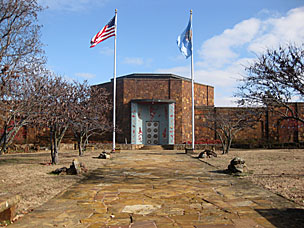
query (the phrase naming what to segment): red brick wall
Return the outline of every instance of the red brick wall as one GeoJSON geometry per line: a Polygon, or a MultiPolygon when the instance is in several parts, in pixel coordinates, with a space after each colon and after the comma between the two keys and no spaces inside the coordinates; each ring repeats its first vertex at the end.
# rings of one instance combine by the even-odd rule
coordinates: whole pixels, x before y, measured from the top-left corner
{"type": "MultiPolygon", "coordinates": [[[[304,142],[304,124],[298,121],[290,120],[284,120],[279,116],[277,112],[272,112],[265,109],[260,120],[256,122],[253,128],[247,128],[238,132],[234,139],[234,143],[239,144],[251,144],[255,145],[272,144],[280,143],[297,142],[304,142]]],[[[195,111],[195,130],[196,140],[209,139],[213,140],[216,139],[214,131],[207,128],[203,126],[204,122],[208,121],[206,118],[206,114],[209,112],[220,113],[231,113],[232,116],[234,111],[236,111],[240,108],[232,107],[224,107],[226,108],[218,107],[216,108],[216,112],[214,107],[197,107],[195,111]]],[[[298,109],[299,114],[303,119],[304,115],[304,103],[296,103],[293,107],[298,109]]]]}
{"type": "MultiPolygon", "coordinates": [[[[299,122],[298,124],[299,140],[299,141],[303,142],[304,140],[304,124],[299,122]]],[[[298,103],[298,113],[300,113],[300,116],[303,120],[304,118],[304,103],[298,103]]]]}
{"type": "MultiPolygon", "coordinates": [[[[174,78],[135,78],[129,78],[123,77],[121,78],[117,78],[117,125],[122,130],[121,134],[118,134],[118,141],[123,142],[125,137],[129,143],[130,141],[130,110],[131,112],[130,101],[133,99],[170,99],[175,100],[175,143],[182,143],[186,141],[192,140],[192,134],[191,119],[192,113],[191,86],[191,81],[186,79],[186,80],[174,78]]],[[[195,83],[195,104],[203,106],[208,104],[213,105],[213,98],[214,88],[212,87],[195,83]]],[[[98,86],[105,87],[112,94],[112,83],[106,83],[98,86]]]]}
{"type": "MultiPolygon", "coordinates": [[[[282,142],[286,143],[291,142],[304,141],[304,124],[299,121],[288,119],[282,120],[282,118],[275,112],[271,112],[269,111],[268,115],[269,135],[269,139],[272,143],[272,141],[277,142],[282,142]]],[[[297,110],[299,117],[303,119],[304,117],[304,103],[292,103],[289,105],[293,110],[297,110]]],[[[279,109],[283,112],[287,112],[286,111],[283,107],[279,109]]]]}
{"type": "Polygon", "coordinates": [[[214,104],[214,87],[213,87],[206,85],[196,84],[195,82],[194,86],[195,96],[194,102],[195,100],[195,106],[213,106],[214,104]]]}
{"type": "Polygon", "coordinates": [[[170,83],[170,96],[169,98],[174,100],[176,101],[175,106],[175,144],[182,143],[183,139],[183,135],[182,126],[184,117],[183,115],[182,96],[182,81],[180,80],[172,80],[171,78],[170,83]]]}
{"type": "MultiPolygon", "coordinates": [[[[178,144],[192,140],[192,129],[191,125],[192,119],[191,80],[173,77],[156,78],[126,77],[117,78],[117,125],[120,130],[117,134],[117,141],[124,144],[126,137],[129,144],[131,135],[130,124],[130,114],[131,110],[130,101],[133,99],[170,99],[175,100],[175,143],[178,144]]],[[[234,141],[240,143],[252,142],[263,143],[267,143],[304,142],[304,124],[296,121],[281,120],[280,116],[275,112],[265,111],[263,117],[256,125],[254,129],[245,129],[237,134],[234,141]]],[[[206,120],[205,114],[211,110],[214,110],[214,88],[210,86],[195,83],[194,87],[195,93],[195,135],[196,141],[210,139],[215,139],[215,132],[202,126],[206,120]]],[[[48,140],[48,130],[44,131],[30,128],[24,128],[20,133],[24,134],[24,141],[28,143],[37,143],[48,140]]],[[[96,85],[105,88],[109,93],[109,99],[112,100],[112,94],[113,86],[112,82],[96,85]]],[[[304,103],[294,103],[293,108],[298,110],[300,117],[304,118],[304,103]]],[[[238,108],[216,108],[216,112],[232,112],[238,108]]],[[[64,141],[71,141],[73,134],[68,134],[64,141]]],[[[110,133],[108,140],[112,140],[110,133]]]]}
{"type": "MultiPolygon", "coordinates": [[[[213,121],[207,118],[208,115],[222,115],[220,114],[229,115],[233,115],[241,109],[233,107],[208,107],[198,107],[195,111],[196,138],[196,141],[203,141],[219,139],[216,135],[215,131],[207,128],[203,125],[208,121],[213,121]]],[[[256,143],[260,141],[263,137],[263,127],[261,122],[257,121],[253,128],[247,128],[238,132],[234,138],[234,142],[237,143],[247,144],[248,142],[252,143],[256,143]]],[[[213,123],[214,125],[217,123],[213,123]]]]}

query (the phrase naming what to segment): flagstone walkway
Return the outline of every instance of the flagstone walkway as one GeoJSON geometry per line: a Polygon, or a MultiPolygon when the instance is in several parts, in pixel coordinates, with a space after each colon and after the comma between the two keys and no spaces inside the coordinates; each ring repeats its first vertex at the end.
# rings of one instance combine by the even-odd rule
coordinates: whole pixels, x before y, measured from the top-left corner
{"type": "Polygon", "coordinates": [[[304,227],[304,209],[293,203],[281,197],[264,190],[244,180],[224,174],[202,162],[187,155],[173,151],[126,151],[117,154],[103,166],[91,173],[88,178],[73,186],[9,227],[20,227],[81,227],[92,228],[109,227],[114,228],[123,227],[142,228],[190,227],[203,228],[207,227],[216,228],[224,227],[228,228],[265,227],[304,227]]]}

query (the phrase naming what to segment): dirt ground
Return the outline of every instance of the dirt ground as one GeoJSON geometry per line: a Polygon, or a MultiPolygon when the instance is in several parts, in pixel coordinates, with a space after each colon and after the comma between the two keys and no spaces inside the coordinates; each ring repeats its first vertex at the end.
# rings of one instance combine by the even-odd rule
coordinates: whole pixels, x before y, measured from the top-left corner
{"type": "MultiPolygon", "coordinates": [[[[289,149],[257,150],[233,150],[232,148],[228,155],[219,155],[218,157],[204,158],[204,161],[216,167],[220,170],[225,170],[234,157],[240,157],[244,159],[250,174],[243,177],[262,187],[282,196],[299,204],[300,205],[304,206],[304,149],[289,149]]],[[[217,154],[221,154],[218,150],[217,154]]]]}
{"type": "Polygon", "coordinates": [[[45,202],[73,184],[85,177],[86,174],[74,175],[59,175],[49,174],[56,169],[64,167],[69,168],[74,158],[78,158],[80,162],[84,163],[88,171],[93,170],[103,165],[106,160],[98,159],[96,158],[102,151],[87,151],[84,157],[79,157],[77,151],[67,151],[59,152],[59,165],[50,165],[51,158],[49,150],[44,152],[21,154],[7,154],[0,157],[0,195],[7,193],[20,195],[22,199],[18,206],[17,213],[22,215],[27,213],[45,202]]]}
{"type": "MultiPolygon", "coordinates": [[[[18,214],[22,216],[47,201],[54,196],[86,176],[86,174],[80,175],[54,175],[49,173],[58,168],[64,167],[69,167],[74,158],[78,158],[80,162],[83,162],[88,170],[93,170],[105,164],[108,160],[95,159],[102,151],[87,151],[84,157],[78,157],[77,151],[66,151],[59,154],[60,164],[56,165],[50,165],[50,152],[48,151],[38,153],[18,154],[6,155],[0,156],[0,195],[8,193],[21,195],[22,199],[18,207],[18,214]]],[[[227,155],[221,155],[218,150],[218,157],[206,158],[203,160],[219,170],[225,170],[232,158],[239,156],[245,160],[251,174],[241,178],[248,178],[253,182],[271,191],[281,195],[304,206],[304,150],[233,150],[227,155]]],[[[114,155],[119,157],[119,154],[114,155]]]]}

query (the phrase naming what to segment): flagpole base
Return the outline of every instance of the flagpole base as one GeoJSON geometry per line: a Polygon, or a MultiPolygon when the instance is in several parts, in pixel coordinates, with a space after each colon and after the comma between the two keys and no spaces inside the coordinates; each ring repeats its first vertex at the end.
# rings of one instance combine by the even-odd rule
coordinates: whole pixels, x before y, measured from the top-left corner
{"type": "Polygon", "coordinates": [[[192,148],[185,148],[185,153],[188,154],[193,154],[194,153],[194,149],[192,148]]]}

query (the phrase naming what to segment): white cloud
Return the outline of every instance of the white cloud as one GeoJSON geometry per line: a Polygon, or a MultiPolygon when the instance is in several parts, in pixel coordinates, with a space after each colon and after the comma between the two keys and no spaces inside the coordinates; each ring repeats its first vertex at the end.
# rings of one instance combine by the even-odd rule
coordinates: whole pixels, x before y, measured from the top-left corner
{"type": "Polygon", "coordinates": [[[142,65],[144,64],[144,60],[142,58],[132,57],[126,57],[125,59],[124,57],[123,63],[131,65],[142,65]]]}
{"type": "Polygon", "coordinates": [[[268,9],[264,9],[266,8],[263,9],[257,13],[258,17],[261,18],[275,18],[280,17],[280,14],[276,11],[268,9]]]}
{"type": "MultiPolygon", "coordinates": [[[[195,69],[194,74],[194,81],[200,83],[209,85],[214,86],[215,94],[215,102],[216,106],[235,106],[235,99],[232,94],[237,84],[237,79],[241,78],[240,73],[242,69],[241,63],[249,61],[244,59],[242,61],[238,61],[237,63],[232,65],[228,68],[224,70],[219,69],[211,71],[207,70],[199,69],[195,69]],[[229,96],[226,95],[229,94],[229,96]]],[[[159,69],[155,72],[162,73],[171,73],[188,78],[190,78],[190,66],[182,66],[178,67],[164,69],[159,69]]]]}
{"type": "Polygon", "coordinates": [[[104,55],[109,56],[114,55],[114,50],[115,49],[111,48],[105,46],[101,48],[100,53],[104,55]]]}
{"type": "Polygon", "coordinates": [[[190,66],[181,66],[179,67],[170,68],[164,69],[166,68],[162,69],[157,69],[156,72],[159,73],[168,73],[177,74],[177,75],[189,78],[191,77],[190,74],[190,66]]]}
{"type": "Polygon", "coordinates": [[[185,57],[183,55],[179,54],[173,57],[169,57],[170,60],[176,62],[180,62],[185,60],[185,57]]]}
{"type": "Polygon", "coordinates": [[[199,63],[200,67],[217,68],[221,68],[236,61],[240,58],[243,58],[244,52],[248,55],[253,53],[257,54],[263,52],[268,48],[275,48],[281,45],[285,45],[289,43],[302,43],[304,40],[304,7],[301,7],[290,10],[285,16],[278,17],[277,14],[272,14],[271,17],[263,20],[256,18],[252,18],[243,21],[237,24],[231,29],[226,29],[222,34],[215,36],[204,42],[198,52],[201,59],[199,63]]]}
{"type": "MultiPolygon", "coordinates": [[[[223,95],[218,95],[216,98],[216,106],[219,107],[231,107],[236,106],[236,101],[238,100],[234,97],[230,97],[223,95]]],[[[215,93],[217,92],[215,87],[215,93]]]]}
{"type": "Polygon", "coordinates": [[[238,58],[241,55],[233,49],[248,43],[251,42],[254,37],[258,32],[260,27],[261,22],[257,19],[253,18],[248,20],[243,21],[236,25],[235,25],[233,29],[226,29],[222,34],[215,36],[203,43],[200,50],[198,52],[203,61],[201,65],[217,67],[222,67],[226,64],[228,64],[238,58]]]}
{"type": "MultiPolygon", "coordinates": [[[[195,80],[202,83],[211,85],[215,87],[215,104],[218,106],[235,106],[233,97],[238,81],[244,73],[244,68],[250,64],[257,57],[252,54],[258,54],[265,51],[268,48],[276,48],[280,45],[285,45],[291,43],[297,43],[299,44],[304,42],[304,7],[289,10],[285,16],[279,16],[273,13],[266,19],[251,18],[240,22],[231,29],[226,29],[222,34],[215,36],[204,42],[198,52],[200,58],[195,65],[195,80]]],[[[178,73],[185,73],[184,68],[172,68],[173,72],[178,73]]]]}
{"type": "Polygon", "coordinates": [[[75,79],[75,78],[70,77],[66,75],[64,75],[63,78],[67,81],[72,83],[75,79]]]}
{"type": "Polygon", "coordinates": [[[90,7],[96,6],[96,5],[100,6],[105,4],[109,0],[38,0],[41,5],[49,7],[49,9],[53,10],[72,11],[81,11],[86,9],[90,7]]]}
{"type": "Polygon", "coordinates": [[[86,79],[91,79],[96,77],[96,75],[95,74],[87,73],[77,73],[75,74],[78,78],[79,77],[86,79]]]}
{"type": "Polygon", "coordinates": [[[248,50],[257,53],[263,52],[267,48],[275,48],[281,45],[285,45],[291,42],[294,43],[303,43],[304,39],[304,7],[296,8],[289,11],[285,17],[273,18],[268,19],[263,22],[262,29],[259,34],[251,43],[248,48],[248,50]]]}
{"type": "MultiPolygon", "coordinates": [[[[232,64],[225,68],[218,68],[206,69],[201,67],[200,62],[194,66],[194,80],[197,82],[217,87],[227,88],[232,86],[232,87],[236,85],[236,81],[240,79],[244,72],[244,66],[249,64],[253,59],[248,58],[244,58],[236,61],[232,64]]],[[[184,77],[191,78],[190,65],[188,66],[183,66],[171,68],[163,69],[157,69],[156,72],[161,73],[171,73],[179,75],[184,77]]]]}

